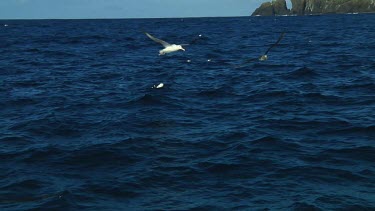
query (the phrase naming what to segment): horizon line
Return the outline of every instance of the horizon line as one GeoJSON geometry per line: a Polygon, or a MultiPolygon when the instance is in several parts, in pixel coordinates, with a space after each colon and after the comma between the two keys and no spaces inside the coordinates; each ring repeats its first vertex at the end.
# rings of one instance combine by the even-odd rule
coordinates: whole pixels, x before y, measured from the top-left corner
{"type": "MultiPolygon", "coordinates": [[[[304,16],[325,15],[340,15],[355,14],[353,13],[334,13],[330,14],[319,14],[299,15],[286,15],[266,16],[255,16],[249,15],[229,16],[197,16],[177,17],[124,17],[120,18],[112,17],[104,18],[106,17],[94,18],[24,18],[4,19],[0,19],[0,21],[9,21],[30,20],[127,20],[148,19],[188,19],[209,18],[241,18],[246,17],[251,18],[256,17],[254,18],[265,17],[293,17],[304,16]]],[[[355,13],[358,14],[375,14],[374,12],[363,12],[361,13],[355,13]]]]}
{"type": "Polygon", "coordinates": [[[4,19],[0,19],[0,21],[9,20],[111,20],[122,19],[120,20],[127,19],[185,19],[204,18],[225,18],[244,17],[253,17],[255,16],[247,15],[240,15],[238,16],[197,16],[177,17],[126,17],[120,18],[112,17],[104,18],[106,17],[100,18],[102,17],[96,18],[22,18],[4,19]]]}

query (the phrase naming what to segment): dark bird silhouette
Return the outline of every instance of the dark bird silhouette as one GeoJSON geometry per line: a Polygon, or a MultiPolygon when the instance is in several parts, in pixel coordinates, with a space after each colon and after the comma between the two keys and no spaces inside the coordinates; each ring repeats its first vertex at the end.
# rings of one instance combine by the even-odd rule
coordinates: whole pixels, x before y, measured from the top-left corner
{"type": "Polygon", "coordinates": [[[263,61],[268,60],[268,55],[269,51],[280,43],[283,38],[285,34],[285,32],[281,33],[281,34],[276,42],[270,46],[264,54],[258,58],[251,58],[246,60],[241,64],[236,66],[236,68],[238,68],[242,67],[251,62],[258,61],[263,61]]]}

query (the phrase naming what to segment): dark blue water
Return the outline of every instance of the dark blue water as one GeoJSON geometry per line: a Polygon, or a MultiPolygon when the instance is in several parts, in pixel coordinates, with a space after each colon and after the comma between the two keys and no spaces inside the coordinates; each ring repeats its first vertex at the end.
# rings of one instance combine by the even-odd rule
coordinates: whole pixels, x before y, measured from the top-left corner
{"type": "Polygon", "coordinates": [[[117,20],[76,20],[0,21],[0,210],[250,210],[375,210],[375,15],[335,15],[330,16],[173,19],[117,20]],[[194,45],[186,46],[187,51],[158,56],[161,47],[142,34],[143,30],[169,42],[187,43],[202,35],[194,45]],[[232,68],[248,58],[257,58],[274,42],[282,31],[286,32],[285,38],[268,55],[270,60],[263,62],[253,62],[242,68],[232,68]],[[165,83],[162,89],[150,88],[160,83],[165,83]]]}

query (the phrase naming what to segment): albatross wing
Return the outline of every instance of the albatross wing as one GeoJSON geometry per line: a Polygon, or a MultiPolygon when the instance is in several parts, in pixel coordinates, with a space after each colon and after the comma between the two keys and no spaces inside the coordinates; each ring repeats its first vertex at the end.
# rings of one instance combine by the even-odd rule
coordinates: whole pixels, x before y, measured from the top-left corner
{"type": "Polygon", "coordinates": [[[171,46],[171,44],[169,44],[169,43],[154,37],[148,33],[146,31],[145,33],[149,38],[158,43],[159,43],[165,47],[171,46]]]}
{"type": "Polygon", "coordinates": [[[267,55],[270,50],[274,47],[279,44],[279,43],[283,38],[285,34],[285,32],[281,33],[281,34],[277,41],[275,42],[277,43],[275,43],[269,47],[267,51],[266,51],[264,55],[267,55]]]}
{"type": "Polygon", "coordinates": [[[252,58],[245,60],[242,64],[234,66],[236,67],[234,68],[240,68],[246,66],[246,64],[247,64],[254,61],[264,61],[268,59],[268,56],[267,55],[270,50],[277,45],[278,45],[283,38],[285,34],[285,32],[282,32],[277,41],[268,48],[264,55],[263,55],[258,58],[252,58]]]}
{"type": "Polygon", "coordinates": [[[235,65],[234,68],[241,68],[247,66],[248,63],[253,62],[258,60],[258,58],[251,58],[244,61],[244,62],[238,65],[235,65]]]}

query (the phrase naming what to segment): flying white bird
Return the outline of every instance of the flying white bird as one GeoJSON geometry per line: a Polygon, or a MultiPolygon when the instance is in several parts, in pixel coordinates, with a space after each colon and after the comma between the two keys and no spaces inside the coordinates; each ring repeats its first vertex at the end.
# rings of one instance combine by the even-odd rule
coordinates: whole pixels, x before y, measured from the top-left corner
{"type": "MultiPolygon", "coordinates": [[[[167,42],[154,37],[148,33],[146,31],[145,33],[149,38],[158,43],[159,43],[164,46],[164,49],[163,49],[159,51],[159,55],[165,55],[165,54],[174,52],[180,50],[185,51],[185,49],[181,46],[185,45],[183,44],[181,45],[171,44],[167,42]]],[[[189,44],[185,44],[186,45],[188,45],[189,44]]]]}

